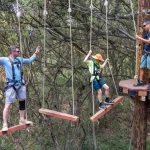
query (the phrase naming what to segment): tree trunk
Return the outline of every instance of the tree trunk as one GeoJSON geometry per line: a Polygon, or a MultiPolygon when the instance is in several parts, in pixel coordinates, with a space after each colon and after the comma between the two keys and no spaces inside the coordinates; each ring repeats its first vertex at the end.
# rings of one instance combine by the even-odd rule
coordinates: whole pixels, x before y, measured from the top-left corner
{"type": "MultiPolygon", "coordinates": [[[[145,71],[144,76],[144,81],[147,85],[150,81],[150,78],[149,69],[145,68],[144,73],[145,71]]],[[[141,15],[139,19],[139,24],[141,24],[142,26],[143,22],[142,20],[149,20],[150,20],[150,15],[144,14],[142,15],[141,13],[142,17],[141,15]],[[143,15],[144,15],[144,16],[143,17],[143,15]],[[143,18],[144,19],[142,19],[142,18],[143,18]],[[141,22],[140,23],[140,21],[141,21],[141,22]]],[[[144,9],[148,10],[145,12],[148,13],[148,11],[150,8],[150,4],[149,0],[145,0],[144,6],[141,6],[142,10],[144,9]]]]}
{"type": "MultiPolygon", "coordinates": [[[[143,22],[143,16],[142,11],[144,8],[144,2],[143,4],[144,0],[143,1],[143,2],[139,0],[138,1],[138,11],[140,12],[138,16],[137,23],[137,34],[141,37],[143,37],[143,30],[142,26],[143,22]]],[[[140,64],[141,58],[143,51],[143,42],[141,40],[137,40],[137,44],[138,48],[136,52],[137,53],[136,56],[137,54],[136,63],[136,75],[140,76],[139,75],[140,71],[140,64]]]]}
{"type": "MultiPolygon", "coordinates": [[[[141,97],[137,96],[136,95],[133,99],[134,103],[134,108],[133,125],[133,132],[134,136],[133,141],[134,150],[146,150],[146,144],[147,126],[147,107],[146,103],[147,100],[148,102],[148,97],[145,97],[146,99],[146,101],[142,101],[140,101],[141,97]]],[[[142,26],[144,18],[143,14],[142,12],[144,8],[145,0],[141,1],[142,0],[138,0],[138,11],[140,12],[138,16],[138,27],[137,25],[138,31],[138,35],[142,37],[143,37],[143,31],[142,26]]],[[[138,40],[138,47],[136,65],[136,74],[139,75],[140,73],[140,69],[139,69],[141,57],[143,50],[143,42],[140,40],[138,40]]],[[[144,82],[147,83],[148,83],[149,80],[147,74],[148,76],[148,70],[146,69],[144,73],[144,82]]]]}
{"type": "Polygon", "coordinates": [[[133,99],[134,101],[134,114],[133,118],[134,122],[133,126],[134,128],[133,134],[134,132],[134,139],[133,143],[134,147],[134,150],[146,150],[146,144],[147,128],[147,106],[146,102],[148,99],[144,102],[142,101],[140,101],[140,97],[138,96],[133,99]]]}

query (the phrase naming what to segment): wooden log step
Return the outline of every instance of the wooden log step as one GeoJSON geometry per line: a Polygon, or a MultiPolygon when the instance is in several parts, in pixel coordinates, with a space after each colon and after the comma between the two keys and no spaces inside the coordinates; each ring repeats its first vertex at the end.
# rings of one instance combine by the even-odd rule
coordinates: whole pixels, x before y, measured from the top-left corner
{"type": "Polygon", "coordinates": [[[42,114],[52,116],[58,118],[65,119],[63,120],[68,120],[74,122],[76,122],[80,119],[76,116],[72,115],[60,112],[47,109],[41,108],[43,109],[39,109],[39,112],[42,114]]]}
{"type": "Polygon", "coordinates": [[[115,99],[114,100],[114,104],[110,105],[106,105],[107,108],[99,111],[90,118],[91,121],[94,122],[98,120],[98,119],[104,115],[109,111],[116,106],[121,102],[122,102],[123,98],[123,96],[119,96],[115,99]]]}
{"type": "Polygon", "coordinates": [[[23,129],[33,126],[33,122],[28,123],[30,124],[25,124],[13,126],[9,128],[8,127],[8,131],[4,131],[0,130],[0,136],[7,135],[5,134],[10,134],[23,129]]]}

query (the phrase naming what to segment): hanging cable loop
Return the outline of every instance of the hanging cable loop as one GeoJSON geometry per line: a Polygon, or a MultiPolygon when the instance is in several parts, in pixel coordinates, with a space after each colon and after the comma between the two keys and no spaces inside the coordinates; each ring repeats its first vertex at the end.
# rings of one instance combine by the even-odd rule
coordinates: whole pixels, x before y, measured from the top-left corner
{"type": "MultiPolygon", "coordinates": [[[[104,4],[106,8],[106,35],[107,39],[106,37],[107,42],[106,46],[107,44],[107,59],[109,58],[108,47],[109,47],[108,42],[108,1],[106,0],[104,4]]],[[[108,63],[110,71],[112,78],[115,89],[117,96],[119,96],[117,88],[113,74],[110,63],[109,64],[109,59],[108,62],[108,63]]]]}
{"type": "MultiPolygon", "coordinates": [[[[23,56],[22,43],[22,39],[21,28],[20,21],[21,11],[19,9],[19,4],[18,0],[16,0],[17,7],[16,16],[18,20],[18,25],[19,39],[19,43],[21,55],[21,62],[22,66],[21,64],[21,69],[22,71],[23,60],[23,56]]],[[[28,120],[27,111],[27,110],[26,108],[25,117],[26,115],[26,120],[28,120]]],[[[25,102],[25,107],[27,108],[27,99],[25,102]]]]}
{"type": "MultiPolygon", "coordinates": [[[[93,5],[93,1],[91,0],[91,4],[89,8],[91,9],[91,16],[90,20],[91,18],[90,25],[90,50],[92,50],[92,36],[93,22],[93,12],[94,6],[93,5]]],[[[95,103],[94,94],[93,81],[92,82],[92,86],[91,84],[92,90],[92,100],[93,112],[93,116],[95,113],[95,103]]],[[[93,122],[93,138],[95,150],[97,150],[96,136],[95,133],[95,125],[93,122]]]]}
{"type": "Polygon", "coordinates": [[[17,5],[16,16],[18,18],[22,17],[21,16],[21,12],[19,8],[19,4],[18,0],[16,0],[17,5]]]}
{"type": "MultiPolygon", "coordinates": [[[[44,62],[43,66],[44,70],[43,70],[45,73],[46,61],[46,53],[45,55],[46,51],[46,30],[45,32],[46,20],[47,11],[46,4],[46,0],[44,0],[44,12],[43,10],[44,24],[43,31],[44,37],[43,41],[44,45],[43,47],[44,51],[43,54],[44,52],[44,58],[43,62],[44,62]]],[[[45,104],[45,75],[43,72],[43,92],[42,90],[43,94],[43,101],[42,105],[44,108],[45,104]]]]}
{"type": "Polygon", "coordinates": [[[75,109],[74,105],[75,105],[74,90],[74,69],[73,56],[73,52],[72,37],[72,21],[71,17],[72,19],[71,14],[72,10],[71,7],[70,0],[68,0],[69,6],[68,11],[69,15],[69,19],[70,33],[70,44],[71,58],[71,68],[72,82],[72,101],[73,105],[72,103],[73,107],[73,111],[72,109],[73,115],[75,115],[75,109]]]}

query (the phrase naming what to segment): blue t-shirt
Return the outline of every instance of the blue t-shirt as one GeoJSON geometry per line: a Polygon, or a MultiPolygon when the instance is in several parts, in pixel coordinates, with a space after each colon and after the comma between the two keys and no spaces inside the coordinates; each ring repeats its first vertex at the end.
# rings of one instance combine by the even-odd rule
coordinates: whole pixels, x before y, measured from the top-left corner
{"type": "MultiPolygon", "coordinates": [[[[147,50],[145,51],[150,52],[150,44],[145,43],[144,46],[144,50],[147,50]]],[[[150,37],[150,32],[148,32],[144,35],[144,39],[148,40],[150,37]]]]}
{"type": "Polygon", "coordinates": [[[13,63],[14,67],[15,80],[20,81],[22,77],[21,76],[21,66],[18,62],[18,59],[19,59],[21,64],[29,64],[34,61],[34,60],[36,56],[34,55],[30,56],[32,57],[26,59],[19,57],[17,57],[13,59],[12,60],[12,57],[10,62],[10,59],[7,57],[0,57],[0,63],[4,68],[6,76],[6,79],[13,80],[13,77],[12,66],[11,61],[14,62],[15,64],[14,65],[13,63]],[[17,63],[15,63],[15,62],[17,62],[17,63]]]}

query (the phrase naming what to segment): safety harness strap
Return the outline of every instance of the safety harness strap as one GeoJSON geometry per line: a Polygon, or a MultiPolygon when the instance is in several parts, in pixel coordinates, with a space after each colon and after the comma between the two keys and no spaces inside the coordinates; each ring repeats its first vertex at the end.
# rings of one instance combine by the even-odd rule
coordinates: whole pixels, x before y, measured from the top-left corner
{"type": "Polygon", "coordinates": [[[150,55],[150,52],[149,52],[144,49],[144,52],[149,55],[150,55]]]}
{"type": "Polygon", "coordinates": [[[12,70],[12,74],[13,78],[12,79],[8,79],[7,77],[7,80],[5,90],[7,90],[9,88],[13,87],[15,91],[19,90],[22,85],[24,85],[24,84],[22,80],[23,80],[23,76],[22,65],[19,59],[18,58],[14,58],[18,61],[17,62],[13,62],[11,58],[9,57],[8,56],[10,63],[11,61],[12,70]],[[20,66],[20,70],[21,80],[16,80],[15,71],[14,64],[16,64],[19,69],[20,66]],[[20,83],[20,86],[17,88],[15,87],[16,83],[20,83]],[[9,83],[14,83],[11,85],[9,85],[9,83]]]}
{"type": "Polygon", "coordinates": [[[96,79],[97,76],[101,77],[102,69],[99,74],[97,70],[98,69],[100,68],[93,62],[94,71],[92,75],[93,77],[94,75],[96,79]],[[96,68],[97,68],[97,69],[96,70],[96,68]]]}
{"type": "MultiPolygon", "coordinates": [[[[12,59],[10,57],[8,57],[9,58],[9,60],[11,62],[11,66],[12,66],[12,76],[13,76],[12,80],[8,79],[8,82],[15,82],[16,81],[16,76],[15,76],[15,69],[14,69],[14,64],[16,64],[18,68],[20,67],[21,83],[23,78],[22,76],[23,76],[23,72],[22,72],[22,64],[21,64],[21,61],[18,58],[15,58],[17,60],[17,62],[13,62],[12,59]],[[19,66],[19,65],[21,65],[19,66]]],[[[18,82],[18,81],[17,82],[18,82]]]]}

